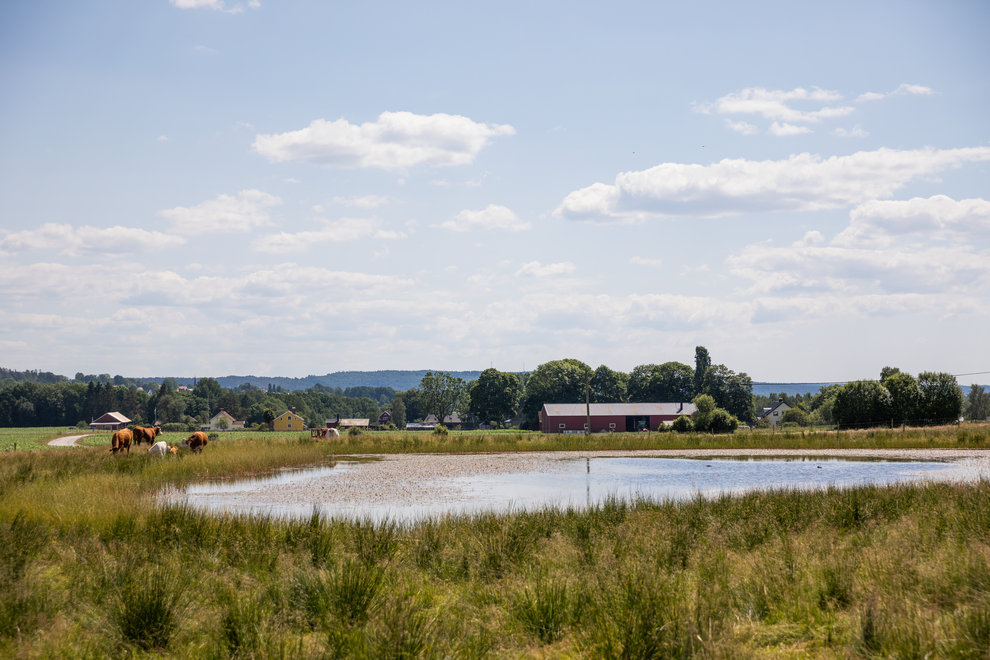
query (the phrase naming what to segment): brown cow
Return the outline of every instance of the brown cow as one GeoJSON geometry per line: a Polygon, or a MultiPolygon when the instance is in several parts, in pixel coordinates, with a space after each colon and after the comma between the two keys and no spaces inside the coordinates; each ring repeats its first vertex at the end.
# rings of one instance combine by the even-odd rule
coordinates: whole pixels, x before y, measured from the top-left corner
{"type": "Polygon", "coordinates": [[[208,437],[206,433],[201,431],[197,431],[183,441],[182,446],[188,448],[197,453],[202,451],[203,447],[205,447],[208,442],[208,437]]]}
{"type": "Polygon", "coordinates": [[[155,438],[163,432],[159,426],[151,427],[142,427],[136,426],[131,429],[133,434],[133,441],[136,447],[146,441],[149,445],[153,445],[156,441],[155,438]]]}
{"type": "Polygon", "coordinates": [[[125,428],[114,432],[111,443],[111,451],[114,455],[119,451],[126,449],[128,454],[133,435],[130,429],[125,428]]]}

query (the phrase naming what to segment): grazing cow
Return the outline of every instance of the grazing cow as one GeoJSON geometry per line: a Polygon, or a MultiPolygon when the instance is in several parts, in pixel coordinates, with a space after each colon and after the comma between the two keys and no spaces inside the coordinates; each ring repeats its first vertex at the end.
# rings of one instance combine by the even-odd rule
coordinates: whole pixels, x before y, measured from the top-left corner
{"type": "Polygon", "coordinates": [[[133,437],[133,441],[136,446],[142,444],[142,442],[147,441],[149,445],[153,444],[156,442],[155,438],[163,432],[160,427],[156,426],[152,428],[136,426],[132,428],[133,437]]]}
{"type": "Polygon", "coordinates": [[[208,442],[208,438],[206,432],[198,431],[182,441],[182,446],[190,449],[196,453],[201,452],[203,448],[208,442]]]}
{"type": "Polygon", "coordinates": [[[176,454],[177,452],[176,447],[171,447],[164,441],[158,441],[151,446],[149,450],[149,454],[155,456],[163,457],[169,454],[176,454]]]}
{"type": "Polygon", "coordinates": [[[125,428],[114,432],[111,443],[111,451],[114,455],[119,451],[126,449],[128,454],[133,435],[130,429],[125,428]]]}
{"type": "Polygon", "coordinates": [[[337,428],[330,427],[327,431],[325,437],[332,438],[339,438],[340,434],[337,428]]]}

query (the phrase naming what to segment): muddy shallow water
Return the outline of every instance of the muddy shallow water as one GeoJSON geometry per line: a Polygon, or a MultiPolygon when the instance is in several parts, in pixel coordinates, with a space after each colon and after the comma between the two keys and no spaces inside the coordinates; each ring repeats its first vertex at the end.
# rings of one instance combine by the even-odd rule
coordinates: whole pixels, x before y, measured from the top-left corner
{"type": "Polygon", "coordinates": [[[327,517],[412,522],[442,515],[532,509],[548,506],[583,508],[613,497],[631,501],[637,499],[681,499],[770,488],[822,488],[928,480],[971,480],[990,477],[990,460],[985,452],[892,451],[766,452],[720,450],[705,452],[562,452],[482,455],[389,455],[370,462],[340,462],[334,467],[286,471],[270,478],[197,484],[163,496],[166,501],[183,502],[195,508],[223,512],[305,518],[318,510],[327,517]]]}

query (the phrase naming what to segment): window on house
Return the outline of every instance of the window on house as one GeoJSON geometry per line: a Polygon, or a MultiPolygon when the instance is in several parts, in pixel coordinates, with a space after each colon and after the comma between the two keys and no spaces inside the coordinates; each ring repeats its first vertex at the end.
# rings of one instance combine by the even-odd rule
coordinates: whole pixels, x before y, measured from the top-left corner
{"type": "Polygon", "coordinates": [[[616,424],[614,423],[609,423],[609,428],[610,430],[614,430],[616,428],[616,424]]]}
{"type": "Polygon", "coordinates": [[[559,423],[558,426],[559,429],[566,429],[566,424],[564,423],[559,423]]]}

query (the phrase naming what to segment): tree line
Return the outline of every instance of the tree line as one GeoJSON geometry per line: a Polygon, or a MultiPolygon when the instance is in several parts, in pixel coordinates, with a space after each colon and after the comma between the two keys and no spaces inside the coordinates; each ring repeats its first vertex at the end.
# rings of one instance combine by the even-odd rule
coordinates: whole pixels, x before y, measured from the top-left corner
{"type": "Polygon", "coordinates": [[[187,428],[203,424],[223,409],[238,420],[244,420],[247,427],[263,427],[286,410],[294,410],[312,426],[322,426],[326,418],[334,416],[376,419],[390,402],[391,391],[387,388],[354,388],[355,392],[319,387],[304,391],[267,391],[247,384],[234,389],[223,388],[214,378],[201,378],[192,389],[178,387],[169,379],[150,391],[140,387],[113,384],[112,380],[83,383],[65,380],[53,383],[13,382],[0,386],[0,427],[66,426],[85,425],[107,412],[118,411],[137,424],[173,424],[187,428]]]}
{"type": "MultiPolygon", "coordinates": [[[[805,395],[779,395],[792,408],[784,413],[781,422],[800,426],[815,425],[828,425],[843,428],[863,428],[879,426],[916,426],[951,423],[959,419],[983,420],[990,416],[990,395],[979,385],[971,385],[968,396],[964,396],[955,376],[942,372],[921,372],[915,377],[895,367],[883,367],[879,380],[862,380],[822,387],[818,393],[805,395]]],[[[779,398],[775,393],[767,397],[753,397],[757,408],[769,406],[779,398]]]]}
{"type": "Polygon", "coordinates": [[[715,410],[723,411],[733,418],[748,424],[754,421],[752,379],[745,373],[737,373],[722,364],[713,364],[707,348],[700,346],[695,349],[695,367],[675,361],[658,364],[642,364],[627,373],[602,365],[594,369],[578,359],[561,359],[543,363],[530,373],[520,374],[489,369],[482,371],[477,379],[469,383],[444,372],[427,372],[418,388],[398,393],[393,401],[393,420],[397,406],[409,420],[432,413],[440,420],[455,412],[470,417],[472,422],[503,426],[510,420],[526,428],[538,428],[538,412],[545,403],[571,403],[589,401],[593,403],[688,402],[703,394],[710,397],[712,405],[704,404],[714,419],[723,419],[715,410]]]}

